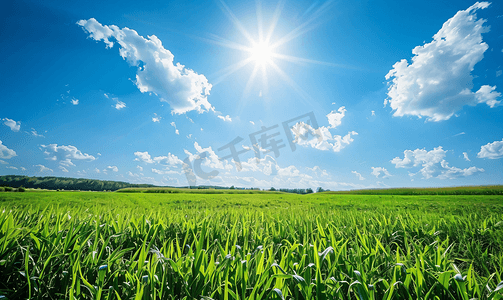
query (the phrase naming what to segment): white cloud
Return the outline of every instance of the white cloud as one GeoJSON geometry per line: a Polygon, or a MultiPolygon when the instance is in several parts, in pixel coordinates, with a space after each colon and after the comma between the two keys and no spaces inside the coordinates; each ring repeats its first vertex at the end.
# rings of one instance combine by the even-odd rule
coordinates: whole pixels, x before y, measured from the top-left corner
{"type": "Polygon", "coordinates": [[[4,144],[3,146],[1,139],[0,141],[0,158],[5,159],[9,159],[15,156],[17,156],[16,152],[14,150],[7,148],[4,144]]]}
{"type": "Polygon", "coordinates": [[[464,177],[472,175],[475,173],[480,172],[484,172],[484,169],[480,168],[477,168],[473,166],[469,168],[462,169],[454,167],[450,167],[446,161],[442,159],[441,163],[441,167],[444,169],[441,173],[437,178],[442,179],[454,179],[462,176],[464,177]]]}
{"type": "Polygon", "coordinates": [[[138,178],[140,176],[138,175],[139,174],[133,173],[130,171],[129,170],[127,174],[129,175],[129,176],[138,178]]]}
{"type": "Polygon", "coordinates": [[[375,111],[372,110],[371,112],[371,116],[375,116],[375,111]]]}
{"type": "Polygon", "coordinates": [[[114,107],[118,110],[122,109],[126,107],[126,104],[124,102],[117,100],[116,99],[116,103],[114,107]]]}
{"type": "Polygon", "coordinates": [[[350,172],[354,174],[358,177],[359,180],[365,180],[365,178],[359,173],[355,171],[350,172]]]}
{"type": "Polygon", "coordinates": [[[141,173],[143,171],[143,167],[139,166],[138,164],[137,167],[140,171],[141,173]]]}
{"type": "Polygon", "coordinates": [[[94,171],[97,173],[100,173],[101,171],[97,168],[96,167],[94,171]]]}
{"type": "Polygon", "coordinates": [[[219,115],[220,116],[216,116],[224,121],[228,122],[232,122],[232,120],[230,116],[229,115],[223,116],[219,115]]]}
{"type": "Polygon", "coordinates": [[[26,171],[27,169],[23,167],[21,167],[19,168],[23,171],[26,171]]]}
{"type": "MultiPolygon", "coordinates": [[[[485,145],[481,146],[481,150],[480,151],[477,155],[478,158],[482,158],[497,159],[503,157],[503,138],[502,141],[496,141],[492,143],[489,143],[485,145]]],[[[0,148],[1,146],[1,141],[0,143],[0,148]]]]}
{"type": "Polygon", "coordinates": [[[355,140],[350,135],[358,135],[358,133],[354,131],[350,131],[344,136],[336,135],[332,135],[329,129],[335,128],[341,124],[341,121],[345,114],[346,110],[344,106],[341,106],[338,111],[333,111],[326,115],[330,126],[327,127],[323,126],[315,129],[310,125],[300,121],[290,128],[293,134],[294,139],[293,143],[297,143],[299,145],[325,151],[330,150],[334,152],[339,152],[355,140]],[[313,136],[310,140],[309,136],[313,136]]]}
{"type": "Polygon", "coordinates": [[[254,125],[256,124],[252,121],[248,121],[250,122],[250,124],[254,125]]]}
{"type": "Polygon", "coordinates": [[[119,171],[117,166],[108,166],[107,169],[109,169],[113,171],[114,172],[118,172],[119,171]]]}
{"type": "Polygon", "coordinates": [[[424,179],[436,178],[441,179],[451,179],[463,176],[468,176],[478,172],[482,172],[485,170],[474,167],[464,169],[460,169],[455,167],[449,167],[448,162],[444,159],[446,155],[447,151],[440,146],[428,151],[424,150],[426,149],[406,150],[404,152],[404,158],[395,157],[391,162],[397,168],[409,168],[421,166],[421,169],[416,173],[411,173],[408,175],[413,176],[418,173],[422,174],[424,179]]]}
{"type": "Polygon", "coordinates": [[[67,166],[65,167],[74,166],[76,165],[72,161],[72,159],[79,160],[85,160],[92,161],[96,159],[94,156],[84,153],[83,153],[74,146],[70,145],[66,146],[65,145],[57,146],[57,144],[52,144],[48,145],[41,145],[41,147],[45,149],[43,153],[49,157],[45,158],[48,160],[59,161],[60,165],[67,166]]]}
{"type": "Polygon", "coordinates": [[[338,109],[338,112],[334,110],[330,112],[330,113],[326,115],[328,119],[330,126],[329,128],[335,128],[341,124],[341,121],[342,119],[345,115],[346,110],[344,106],[343,106],[338,109]]]}
{"type": "Polygon", "coordinates": [[[17,122],[11,119],[5,118],[1,120],[5,121],[4,122],[4,125],[9,126],[12,131],[17,132],[20,130],[20,122],[17,122]]]}
{"type": "Polygon", "coordinates": [[[176,129],[176,123],[174,121],[169,124],[175,128],[175,132],[178,136],[179,135],[179,131],[180,130],[176,129]]]}
{"type": "Polygon", "coordinates": [[[481,19],[477,20],[475,13],[478,9],[483,9],[489,6],[488,2],[478,2],[466,10],[457,12],[455,16],[444,23],[442,29],[434,35],[432,42],[424,45],[415,47],[412,51],[414,55],[411,65],[404,59],[394,64],[393,68],[386,76],[387,81],[393,78],[388,89],[388,97],[385,101],[385,106],[388,102],[394,111],[394,116],[411,115],[421,117],[427,117],[431,121],[437,121],[448,120],[465,105],[476,105],[480,103],[485,103],[492,108],[501,102],[496,100],[502,95],[495,91],[495,86],[484,85],[475,93],[471,90],[473,85],[471,73],[477,63],[483,59],[484,52],[488,49],[488,45],[482,41],[482,34],[489,31],[488,27],[483,26],[485,20],[481,19]]]}
{"type": "Polygon", "coordinates": [[[71,98],[71,103],[74,105],[78,105],[79,104],[79,100],[74,98],[72,100],[71,98]]]}
{"type": "Polygon", "coordinates": [[[168,156],[160,156],[156,157],[153,159],[156,163],[161,164],[163,163],[166,164],[173,166],[174,165],[179,165],[183,164],[182,160],[179,159],[176,155],[169,153],[168,152],[168,156]]]}
{"type": "Polygon", "coordinates": [[[45,137],[44,135],[38,134],[38,132],[36,130],[32,128],[31,134],[36,137],[40,137],[45,138],[45,137]]]}
{"type": "Polygon", "coordinates": [[[151,159],[151,156],[147,153],[149,152],[138,152],[140,151],[134,153],[134,155],[138,157],[134,159],[136,160],[134,161],[142,161],[150,164],[155,162],[151,159]]]}
{"type": "Polygon", "coordinates": [[[6,168],[16,170],[18,170],[18,168],[13,166],[6,166],[6,168]]]}
{"type": "Polygon", "coordinates": [[[0,164],[8,164],[8,162],[1,160],[0,159],[0,164]]]}
{"type": "Polygon", "coordinates": [[[318,166],[314,166],[313,168],[306,167],[308,168],[305,168],[313,172],[319,177],[329,176],[328,172],[326,170],[322,169],[318,166]]]}
{"type": "Polygon", "coordinates": [[[176,174],[181,175],[182,172],[180,171],[169,170],[169,169],[162,171],[164,170],[160,170],[153,168],[152,167],[152,172],[160,175],[172,174],[176,174]]]}
{"type": "Polygon", "coordinates": [[[35,165],[33,166],[38,167],[40,168],[39,172],[43,172],[48,171],[53,172],[53,170],[44,166],[39,164],[40,165],[35,165]]]}
{"type": "Polygon", "coordinates": [[[212,87],[204,75],[199,74],[179,63],[174,64],[174,55],[168,50],[164,48],[161,41],[154,35],[148,36],[146,40],[134,30],[127,28],[121,29],[114,25],[104,26],[92,18],[88,20],[81,20],[77,22],[93,39],[98,41],[103,40],[109,49],[113,46],[113,38],[120,46],[119,53],[129,64],[138,67],[135,84],[142,93],[149,92],[155,93],[161,100],[169,103],[173,113],[182,114],[196,109],[199,113],[213,109],[207,99],[212,87]]]}
{"type": "Polygon", "coordinates": [[[463,156],[466,161],[471,161],[468,156],[467,152],[463,152],[463,156]]]}
{"type": "Polygon", "coordinates": [[[371,167],[372,169],[372,175],[376,176],[378,179],[382,172],[384,175],[380,178],[386,178],[392,176],[385,168],[381,167],[371,167]]]}
{"type": "Polygon", "coordinates": [[[68,172],[69,172],[65,167],[61,166],[59,166],[59,169],[63,170],[62,171],[67,173],[68,172]]]}
{"type": "Polygon", "coordinates": [[[355,140],[350,136],[359,134],[354,131],[349,132],[343,137],[339,135],[332,135],[327,127],[322,126],[317,129],[315,129],[309,125],[303,122],[299,122],[294,125],[291,129],[294,136],[294,142],[302,146],[311,147],[316,149],[325,151],[330,150],[334,152],[339,152],[355,140]],[[309,135],[313,136],[310,140],[308,137],[309,135]]]}
{"type": "Polygon", "coordinates": [[[160,117],[153,117],[152,120],[154,122],[158,122],[159,124],[160,120],[160,117]]]}
{"type": "MultiPolygon", "coordinates": [[[[206,166],[213,169],[226,169],[226,165],[219,159],[218,155],[213,151],[211,146],[206,148],[202,148],[198,143],[199,142],[194,142],[194,147],[199,154],[201,154],[205,152],[207,152],[207,154],[202,165],[206,166]]],[[[190,152],[186,150],[183,151],[188,155],[189,159],[191,162],[198,158],[198,154],[193,154],[190,152]]]]}

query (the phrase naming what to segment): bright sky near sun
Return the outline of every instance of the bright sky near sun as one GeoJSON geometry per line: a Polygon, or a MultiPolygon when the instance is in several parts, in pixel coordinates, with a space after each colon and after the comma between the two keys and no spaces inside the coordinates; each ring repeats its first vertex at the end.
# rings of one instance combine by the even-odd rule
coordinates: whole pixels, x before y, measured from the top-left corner
{"type": "Polygon", "coordinates": [[[0,100],[0,175],[12,175],[78,177],[172,186],[207,185],[268,188],[322,188],[334,190],[387,187],[420,187],[503,184],[503,2],[445,1],[208,1],[92,1],[3,1],[0,5],[0,100]]]}

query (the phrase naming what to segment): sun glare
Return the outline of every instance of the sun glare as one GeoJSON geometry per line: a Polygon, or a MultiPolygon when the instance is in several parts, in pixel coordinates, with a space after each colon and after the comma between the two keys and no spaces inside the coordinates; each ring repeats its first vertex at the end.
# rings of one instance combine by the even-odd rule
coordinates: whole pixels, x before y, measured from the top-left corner
{"type": "Polygon", "coordinates": [[[263,43],[258,43],[253,46],[250,51],[251,53],[251,57],[256,63],[260,65],[264,65],[271,61],[272,55],[273,53],[271,47],[265,43],[261,42],[263,43]]]}
{"type": "Polygon", "coordinates": [[[273,15],[271,23],[268,30],[264,30],[263,26],[261,2],[258,0],[256,9],[258,30],[258,36],[253,37],[243,25],[232,11],[227,5],[224,0],[220,0],[222,10],[241,33],[248,41],[249,46],[238,43],[216,36],[208,41],[230,48],[235,49],[249,53],[249,57],[235,63],[220,71],[222,73],[215,82],[217,83],[251,63],[255,61],[255,65],[242,95],[248,95],[256,77],[261,77],[263,83],[259,95],[262,95],[262,88],[267,95],[268,77],[268,72],[273,71],[304,98],[308,99],[309,97],[276,63],[276,61],[287,61],[295,63],[304,63],[319,64],[329,66],[341,67],[341,65],[297,57],[278,53],[280,46],[316,28],[313,24],[321,14],[327,11],[331,6],[333,0],[329,0],[318,8],[313,14],[307,14],[311,8],[305,13],[304,22],[287,34],[278,39],[273,39],[273,33],[280,17],[284,4],[285,0],[279,0],[273,15]]]}

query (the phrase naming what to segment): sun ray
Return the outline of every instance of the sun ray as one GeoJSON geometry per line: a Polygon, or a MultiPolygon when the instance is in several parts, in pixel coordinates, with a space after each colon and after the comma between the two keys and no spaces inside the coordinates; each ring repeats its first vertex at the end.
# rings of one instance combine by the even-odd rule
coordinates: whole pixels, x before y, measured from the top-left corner
{"type": "Polygon", "coordinates": [[[277,53],[274,51],[280,46],[316,28],[322,22],[316,22],[332,5],[333,0],[329,0],[316,9],[317,4],[315,3],[308,8],[301,17],[307,16],[307,19],[301,24],[273,43],[271,43],[271,40],[285,5],[286,0],[279,0],[275,8],[270,25],[267,30],[264,27],[263,20],[263,16],[262,0],[256,0],[255,4],[258,34],[258,38],[254,39],[250,33],[246,30],[240,21],[225,2],[224,0],[220,0],[222,10],[233,24],[248,41],[248,46],[236,42],[230,41],[215,35],[211,35],[206,41],[225,47],[238,50],[249,53],[249,57],[219,71],[215,75],[217,78],[215,84],[219,83],[223,80],[252,62],[256,62],[255,63],[244,89],[242,99],[238,109],[241,109],[246,103],[257,76],[262,77],[259,95],[268,95],[268,67],[280,75],[278,77],[289,85],[300,97],[304,103],[309,104],[310,101],[316,103],[307,93],[278,66],[274,60],[280,60],[300,64],[304,63],[341,68],[353,68],[350,66],[303,58],[277,53]]]}
{"type": "Polygon", "coordinates": [[[340,68],[353,69],[357,70],[358,68],[355,67],[350,65],[340,64],[309,59],[302,58],[293,56],[275,53],[273,53],[272,56],[279,59],[295,63],[306,63],[322,65],[327,66],[340,68]]]}
{"type": "Polygon", "coordinates": [[[278,66],[273,62],[271,62],[271,65],[274,70],[279,74],[286,83],[290,85],[293,89],[300,97],[302,102],[307,105],[310,105],[311,107],[316,106],[315,110],[318,111],[323,111],[323,108],[320,106],[318,101],[316,101],[307,93],[293,80],[278,66]]]}
{"type": "Polygon", "coordinates": [[[250,93],[252,84],[256,76],[259,66],[257,65],[255,65],[251,75],[250,76],[247,82],[244,90],[242,96],[242,101],[239,101],[238,107],[238,111],[240,115],[241,114],[243,109],[248,101],[248,96],[250,93]]]}
{"type": "Polygon", "coordinates": [[[209,34],[211,38],[202,38],[204,37],[198,38],[212,44],[214,44],[228,48],[233,49],[244,51],[248,51],[249,47],[246,46],[223,38],[213,34],[209,34]]]}
{"type": "Polygon", "coordinates": [[[212,83],[213,86],[216,86],[226,78],[242,68],[254,60],[250,56],[248,59],[242,60],[216,72],[213,76],[218,76],[217,79],[213,80],[212,83]],[[221,73],[224,73],[221,75],[217,75],[221,73]]]}
{"type": "Polygon", "coordinates": [[[284,6],[285,2],[285,0],[280,0],[277,5],[275,10],[274,13],[270,27],[264,42],[267,43],[269,43],[276,26],[284,6]]]}
{"type": "Polygon", "coordinates": [[[318,24],[311,25],[317,18],[318,20],[324,12],[329,9],[333,1],[334,0],[330,0],[325,3],[310,16],[307,21],[306,21],[294,29],[271,46],[275,48],[284,44],[289,41],[314,29],[319,26],[318,24]],[[307,26],[312,25],[310,27],[307,26]]]}
{"type": "Polygon", "coordinates": [[[309,104],[310,103],[304,100],[312,100],[312,99],[307,93],[303,91],[301,87],[296,84],[282,69],[273,62],[272,61],[270,65],[273,67],[273,68],[287,84],[289,84],[294,90],[296,92],[300,95],[302,99],[305,104],[309,104]]]}
{"type": "Polygon", "coordinates": [[[258,0],[256,2],[256,11],[257,19],[258,33],[259,37],[258,38],[259,41],[263,41],[263,30],[262,13],[261,2],[262,1],[258,0]]]}
{"type": "Polygon", "coordinates": [[[220,1],[225,10],[223,11],[226,12],[228,16],[229,16],[231,20],[238,29],[249,42],[252,43],[255,41],[242,25],[241,23],[227,5],[223,0],[220,1]]]}

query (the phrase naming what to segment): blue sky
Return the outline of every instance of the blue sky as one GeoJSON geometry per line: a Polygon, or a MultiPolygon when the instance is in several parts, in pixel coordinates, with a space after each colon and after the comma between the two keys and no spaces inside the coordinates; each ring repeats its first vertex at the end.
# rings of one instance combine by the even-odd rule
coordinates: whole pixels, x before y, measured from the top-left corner
{"type": "Polygon", "coordinates": [[[420,187],[503,184],[503,3],[463,1],[356,1],[352,2],[332,1],[151,1],[147,3],[104,1],[42,3],[28,1],[4,2],[0,4],[1,107],[0,114],[0,175],[18,175],[80,177],[174,186],[211,185],[268,188],[322,188],[334,190],[386,187],[420,187]]]}

